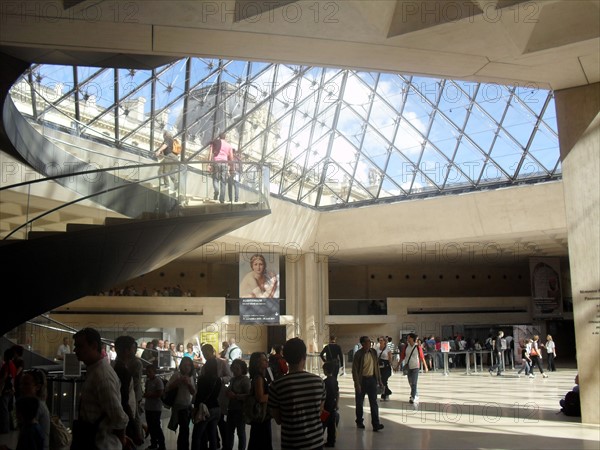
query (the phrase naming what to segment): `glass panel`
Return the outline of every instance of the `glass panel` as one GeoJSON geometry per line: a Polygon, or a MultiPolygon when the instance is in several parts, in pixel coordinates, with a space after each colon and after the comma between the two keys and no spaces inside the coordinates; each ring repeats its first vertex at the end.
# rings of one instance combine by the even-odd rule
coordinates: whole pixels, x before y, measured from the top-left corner
{"type": "Polygon", "coordinates": [[[190,84],[191,90],[200,89],[212,85],[216,82],[218,70],[218,60],[201,58],[191,58],[190,84]]]}
{"type": "Polygon", "coordinates": [[[430,144],[427,144],[423,152],[423,156],[420,163],[419,168],[424,178],[428,179],[428,183],[438,187],[442,185],[445,179],[446,168],[448,163],[446,159],[441,156],[430,144]]]}
{"type": "Polygon", "coordinates": [[[515,90],[515,94],[519,102],[524,104],[527,108],[531,110],[535,116],[539,116],[546,101],[548,95],[552,95],[550,91],[543,90],[530,86],[517,86],[515,90]]]}
{"type": "MultiPolygon", "coordinates": [[[[517,146],[512,139],[507,136],[504,131],[501,130],[490,155],[493,160],[507,173],[511,176],[513,176],[522,158],[523,153],[522,149],[517,146]]],[[[500,175],[493,175],[491,168],[486,168],[487,174],[484,174],[483,178],[492,180],[498,177],[505,178],[500,175]]],[[[494,172],[498,170],[496,168],[494,172]]]]}
{"type": "Polygon", "coordinates": [[[376,95],[373,106],[369,119],[369,123],[386,139],[391,142],[395,131],[396,119],[397,116],[395,111],[391,108],[388,105],[383,99],[376,95]]]}
{"type": "Polygon", "coordinates": [[[376,198],[378,193],[382,178],[382,171],[380,170],[368,160],[362,156],[361,156],[358,163],[355,178],[373,198],[376,198]]]}
{"type": "Polygon", "coordinates": [[[459,135],[459,133],[454,126],[449,123],[446,118],[438,113],[435,117],[429,136],[430,141],[435,144],[438,149],[449,159],[452,159],[456,146],[456,139],[459,135]]]}
{"type": "Polygon", "coordinates": [[[416,121],[415,119],[409,123],[403,120],[401,121],[395,141],[395,147],[402,152],[402,154],[416,164],[418,162],[421,155],[424,138],[419,132],[415,130],[413,126],[416,121]]]}
{"type": "Polygon", "coordinates": [[[411,85],[407,99],[406,105],[403,114],[403,119],[409,120],[414,128],[415,128],[422,134],[426,133],[429,118],[433,111],[432,107],[415,91],[415,87],[411,85]]]}
{"type": "MultiPolygon", "coordinates": [[[[409,191],[415,175],[415,166],[398,153],[392,150],[386,172],[391,180],[402,189],[404,193],[409,191]]],[[[394,187],[389,187],[392,191],[393,192],[394,187]]]]}
{"type": "Polygon", "coordinates": [[[350,109],[347,105],[342,106],[338,120],[337,129],[348,137],[351,142],[357,146],[359,146],[363,139],[363,135],[365,131],[366,123],[363,118],[350,109]]]}
{"type": "Polygon", "coordinates": [[[540,129],[536,132],[529,151],[549,172],[555,167],[558,160],[559,150],[557,143],[553,136],[549,136],[547,132],[545,132],[540,129]]]}
{"type": "Polygon", "coordinates": [[[480,148],[483,153],[488,153],[490,150],[496,135],[497,126],[486,118],[481,111],[474,108],[469,116],[467,124],[465,128],[465,134],[480,148]]]}
{"type": "Polygon", "coordinates": [[[380,75],[380,79],[377,88],[377,93],[388,102],[395,111],[395,113],[399,113],[402,109],[404,100],[404,94],[408,88],[408,83],[401,77],[395,74],[384,74],[386,73],[380,75]]]}
{"type": "Polygon", "coordinates": [[[483,83],[480,87],[477,93],[476,100],[481,109],[485,110],[490,115],[494,121],[499,122],[501,121],[507,104],[511,97],[511,93],[506,87],[496,84],[483,83]]]}
{"type": "Polygon", "coordinates": [[[56,124],[65,131],[73,130],[73,119],[75,116],[75,99],[73,94],[76,88],[74,84],[73,70],[73,66],[61,66],[39,65],[34,73],[34,79],[36,91],[36,95],[41,101],[38,110],[41,119],[56,124]]]}
{"type": "Polygon", "coordinates": [[[362,82],[362,80],[355,74],[351,73],[347,78],[343,96],[344,102],[351,106],[355,113],[361,116],[361,118],[366,119],[369,112],[373,94],[372,90],[362,82]]]}
{"type": "Polygon", "coordinates": [[[517,179],[523,179],[533,177],[547,176],[547,171],[536,161],[528,155],[526,155],[524,162],[518,174],[517,179]]]}
{"type": "Polygon", "coordinates": [[[502,124],[505,131],[511,135],[514,139],[520,143],[523,148],[526,146],[532,134],[537,119],[534,117],[517,102],[512,102],[508,109],[506,116],[502,124]]]}
{"type": "Polygon", "coordinates": [[[368,126],[361,151],[364,155],[368,156],[371,161],[382,169],[387,161],[388,151],[390,147],[390,143],[385,141],[371,126],[368,126]]]}
{"type": "Polygon", "coordinates": [[[457,170],[451,169],[449,177],[449,181],[452,181],[456,179],[456,183],[460,183],[466,179],[471,184],[475,182],[478,178],[483,166],[484,157],[478,149],[474,148],[468,140],[462,139],[458,147],[457,153],[454,159],[454,164],[457,170]],[[458,173],[462,171],[462,175],[458,173]]]}
{"type": "MultiPolygon", "coordinates": [[[[368,198],[408,198],[414,194],[434,192],[439,188],[477,187],[478,180],[488,185],[515,177],[538,177],[557,168],[556,176],[560,171],[556,116],[552,92],[521,86],[514,87],[395,74],[256,62],[191,57],[153,70],[77,68],[80,124],[64,115],[75,116],[75,104],[73,66],[32,66],[37,112],[45,115],[42,125],[48,128],[58,128],[107,143],[115,138],[115,123],[120,146],[135,158],[149,157],[160,140],[163,128],[171,129],[185,141],[185,155],[199,161],[208,158],[208,142],[224,131],[234,147],[241,149],[244,160],[271,165],[271,189],[296,202],[317,206],[338,205],[343,201],[364,201],[368,198]],[[184,111],[186,65],[191,61],[189,107],[184,111]],[[115,73],[118,77],[117,105],[115,105],[115,73]],[[528,144],[530,155],[523,155],[528,144]],[[474,96],[481,104],[473,103],[474,96]]],[[[13,98],[19,97],[19,110],[32,116],[35,110],[25,100],[32,95],[25,77],[13,90],[13,98]]]]}

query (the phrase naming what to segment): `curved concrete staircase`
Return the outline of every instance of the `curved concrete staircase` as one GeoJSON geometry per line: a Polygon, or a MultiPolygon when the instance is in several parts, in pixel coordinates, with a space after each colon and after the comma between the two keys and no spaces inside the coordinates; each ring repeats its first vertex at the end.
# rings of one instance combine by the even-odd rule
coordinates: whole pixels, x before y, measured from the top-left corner
{"type": "MultiPolygon", "coordinates": [[[[257,201],[243,204],[210,204],[199,202],[193,196],[182,199],[156,189],[152,182],[144,179],[129,180],[119,179],[110,183],[78,183],[63,177],[52,181],[75,193],[76,199],[66,202],[77,205],[79,199],[97,202],[99,208],[106,209],[106,218],[103,223],[69,223],[66,219],[64,231],[52,227],[42,227],[42,231],[37,231],[33,222],[21,234],[24,239],[8,239],[0,241],[0,257],[3,261],[4,301],[11,303],[11,313],[4,314],[0,324],[0,335],[26,321],[59,306],[87,295],[91,295],[158,268],[202,245],[269,214],[267,197],[257,195],[257,201]]],[[[28,66],[17,61],[11,61],[11,71],[5,71],[0,81],[0,100],[3,106],[0,134],[0,149],[30,166],[45,176],[45,167],[54,167],[57,157],[70,160],[69,167],[78,167],[72,155],[63,150],[59,150],[20,115],[8,95],[9,88],[28,66]]],[[[9,216],[8,200],[13,209],[26,209],[25,205],[45,200],[42,195],[35,198],[24,190],[27,186],[20,186],[16,193],[4,188],[0,192],[0,203],[3,221],[9,216]]],[[[29,212],[20,212],[26,218],[29,212]]],[[[0,56],[5,64],[6,57],[0,56]]]]}

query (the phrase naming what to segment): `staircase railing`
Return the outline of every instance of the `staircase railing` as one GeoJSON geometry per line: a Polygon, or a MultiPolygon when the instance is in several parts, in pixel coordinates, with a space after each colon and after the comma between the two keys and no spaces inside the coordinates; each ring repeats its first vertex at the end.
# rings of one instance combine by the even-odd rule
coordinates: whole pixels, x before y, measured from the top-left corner
{"type": "MultiPolygon", "coordinates": [[[[9,137],[19,152],[44,178],[20,182],[26,176],[9,174],[3,182],[20,181],[0,188],[3,203],[13,203],[14,216],[3,220],[0,239],[25,238],[33,231],[64,231],[64,221],[79,222],[83,225],[104,224],[107,217],[136,218],[159,218],[200,213],[199,206],[216,200],[215,190],[228,191],[220,199],[232,204],[232,200],[253,205],[257,209],[268,209],[269,175],[268,169],[255,163],[242,162],[236,163],[236,179],[229,175],[233,165],[219,171],[218,165],[223,163],[179,161],[167,158],[161,162],[155,162],[154,152],[132,148],[130,144],[118,149],[98,140],[98,131],[78,122],[71,131],[65,126],[75,121],[45,99],[41,93],[35,92],[36,105],[31,105],[34,111],[40,101],[61,120],[56,123],[49,122],[43,117],[28,114],[18,108],[11,97],[7,98],[3,108],[4,125],[9,137]],[[218,173],[225,179],[221,180],[213,178],[218,173]]],[[[10,91],[13,97],[22,96],[27,90],[14,89],[10,91]]]]}
{"type": "MultiPolygon", "coordinates": [[[[23,210],[4,223],[0,235],[2,239],[27,238],[31,231],[64,231],[64,225],[66,221],[88,225],[103,225],[108,217],[146,219],[172,217],[205,213],[206,209],[201,207],[214,202],[213,179],[208,163],[196,163],[162,162],[89,170],[42,178],[0,187],[4,202],[19,204],[23,210]],[[176,184],[176,189],[161,185],[167,178],[170,185],[176,184]],[[70,189],[61,189],[61,185],[70,189]],[[74,191],[81,195],[73,195],[74,191]]],[[[218,188],[227,190],[225,198],[232,205],[228,190],[235,191],[236,183],[239,193],[238,202],[252,205],[257,209],[268,209],[268,189],[264,181],[268,179],[268,169],[252,163],[242,164],[242,178],[238,181],[228,177],[222,183],[216,179],[218,188]]]]}

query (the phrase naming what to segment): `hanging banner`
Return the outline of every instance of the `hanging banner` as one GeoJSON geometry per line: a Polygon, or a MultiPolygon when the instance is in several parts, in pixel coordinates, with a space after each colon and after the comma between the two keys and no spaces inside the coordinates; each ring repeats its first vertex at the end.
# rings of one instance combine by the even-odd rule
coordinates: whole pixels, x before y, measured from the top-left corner
{"type": "Polygon", "coordinates": [[[239,272],[240,324],[278,324],[280,315],[280,301],[279,258],[277,254],[269,253],[254,254],[240,253],[239,272]]]}
{"type": "Polygon", "coordinates": [[[280,324],[280,308],[279,299],[260,299],[248,298],[246,299],[240,299],[240,323],[245,324],[280,324]]]}
{"type": "Polygon", "coordinates": [[[533,308],[533,319],[556,318],[562,318],[563,309],[562,304],[562,291],[560,271],[560,262],[559,258],[529,258],[533,308]]]}

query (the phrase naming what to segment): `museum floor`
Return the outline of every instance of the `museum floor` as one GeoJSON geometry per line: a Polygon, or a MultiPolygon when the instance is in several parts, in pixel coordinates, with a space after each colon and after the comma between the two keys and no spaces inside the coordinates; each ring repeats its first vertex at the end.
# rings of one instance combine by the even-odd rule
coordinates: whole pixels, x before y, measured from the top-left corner
{"type": "MultiPolygon", "coordinates": [[[[400,375],[393,375],[389,384],[393,394],[387,402],[379,402],[381,421],[386,428],[376,433],[371,430],[369,407],[365,406],[365,429],[357,429],[354,420],[354,398],[351,375],[339,376],[341,397],[340,406],[341,419],[335,448],[344,450],[363,449],[381,450],[388,449],[542,449],[597,450],[600,446],[600,426],[581,424],[578,418],[568,417],[559,412],[559,400],[573,387],[576,369],[560,369],[543,379],[539,373],[535,378],[517,377],[516,371],[508,370],[504,376],[490,376],[487,371],[468,375],[463,370],[455,369],[446,377],[440,372],[421,374],[419,380],[420,403],[416,407],[408,402],[409,393],[407,379],[400,375]]],[[[168,449],[176,449],[176,434],[166,428],[167,420],[163,421],[168,449]]],[[[0,444],[6,443],[15,448],[15,435],[0,435],[0,444]]],[[[279,449],[279,427],[273,423],[273,448],[279,449]]],[[[164,419],[169,413],[165,410],[164,419]]]]}

